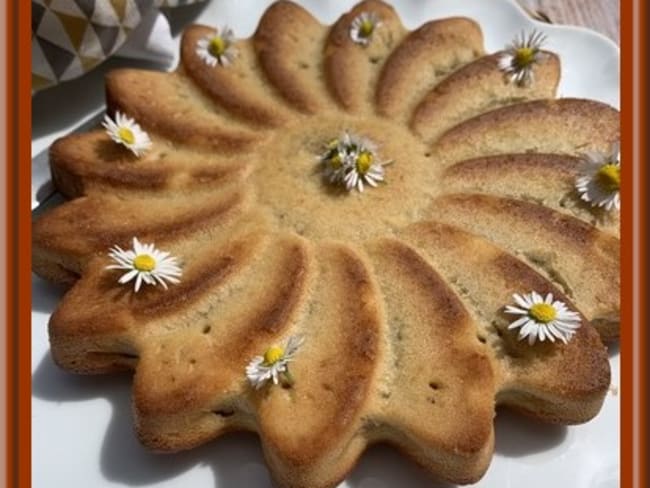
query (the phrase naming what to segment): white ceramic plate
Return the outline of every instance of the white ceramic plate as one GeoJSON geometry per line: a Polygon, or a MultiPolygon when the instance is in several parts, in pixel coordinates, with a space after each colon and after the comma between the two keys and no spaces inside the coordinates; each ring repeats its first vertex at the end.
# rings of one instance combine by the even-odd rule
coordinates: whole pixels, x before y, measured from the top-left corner
{"type": "MultiPolygon", "coordinates": [[[[141,447],[133,434],[130,404],[130,379],[128,375],[113,377],[79,377],[60,371],[51,361],[48,350],[47,322],[62,293],[39,279],[33,278],[32,345],[33,396],[32,407],[32,454],[33,488],[105,488],[123,486],[167,488],[204,487],[229,488],[271,488],[271,483],[254,435],[233,435],[189,452],[172,455],[151,454],[141,447]]],[[[608,394],[601,413],[588,424],[568,428],[538,424],[505,411],[499,411],[496,420],[496,450],[490,469],[476,487],[507,487],[546,488],[550,486],[580,488],[614,488],[619,486],[619,395],[613,392],[608,394]]],[[[592,98],[619,107],[619,51],[616,45],[602,36],[582,28],[546,25],[532,21],[512,0],[393,0],[407,28],[415,28],[426,20],[453,15],[465,15],[478,21],[483,29],[487,51],[499,50],[523,29],[538,28],[549,36],[547,48],[558,53],[562,61],[562,77],[559,95],[592,98]]],[[[53,140],[90,119],[103,109],[103,72],[125,62],[112,61],[81,79],[34,96],[32,154],[41,156],[34,163],[42,165],[44,152],[53,140]]],[[[436,484],[426,475],[389,447],[372,447],[340,488],[399,488],[450,487],[443,483],[436,484]]],[[[172,13],[172,27],[189,20],[209,24],[229,24],[241,37],[252,33],[262,12],[272,2],[259,0],[213,1],[204,6],[185,7],[172,13]]],[[[298,0],[323,22],[332,23],[344,11],[354,4],[354,0],[298,0]]],[[[612,385],[619,385],[619,359],[617,350],[611,353],[612,385]]]]}

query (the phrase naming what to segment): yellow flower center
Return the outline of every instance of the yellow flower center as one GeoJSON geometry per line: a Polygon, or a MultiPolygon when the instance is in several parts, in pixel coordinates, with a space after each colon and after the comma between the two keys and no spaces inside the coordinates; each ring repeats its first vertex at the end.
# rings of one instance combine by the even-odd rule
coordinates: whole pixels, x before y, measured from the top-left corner
{"type": "Polygon", "coordinates": [[[339,169],[342,165],[342,160],[341,156],[339,152],[334,153],[329,159],[329,162],[333,169],[339,169]]]}
{"type": "Polygon", "coordinates": [[[134,144],[135,140],[135,136],[132,130],[126,127],[120,127],[118,130],[117,134],[121,141],[124,143],[129,145],[134,144]]]}
{"type": "Polygon", "coordinates": [[[264,362],[267,366],[271,366],[281,360],[284,356],[284,349],[278,346],[271,346],[264,354],[264,362]]]}
{"type": "Polygon", "coordinates": [[[598,171],[596,175],[598,185],[605,191],[612,193],[620,189],[620,166],[610,163],[602,166],[598,171]]]}
{"type": "Polygon", "coordinates": [[[366,38],[371,36],[374,30],[375,25],[374,24],[371,20],[367,19],[362,21],[360,26],[359,29],[359,33],[362,37],[366,38]]]}
{"type": "Polygon", "coordinates": [[[156,263],[155,259],[151,256],[146,254],[142,254],[135,257],[133,265],[136,270],[143,272],[148,272],[152,271],[155,267],[156,263]]]}
{"type": "Polygon", "coordinates": [[[526,67],[530,65],[534,62],[534,58],[536,53],[535,49],[528,47],[521,47],[516,50],[515,58],[515,62],[517,66],[522,67],[526,67]]]}
{"type": "Polygon", "coordinates": [[[361,174],[365,174],[371,166],[373,162],[373,156],[371,152],[367,151],[363,151],[357,156],[356,163],[357,171],[361,174]]]}
{"type": "Polygon", "coordinates": [[[538,303],[529,308],[528,312],[529,316],[538,322],[544,323],[548,323],[556,319],[557,313],[555,309],[552,305],[544,303],[538,303]]]}
{"type": "Polygon", "coordinates": [[[221,36],[214,36],[210,41],[208,48],[209,51],[213,56],[218,57],[222,56],[225,52],[227,47],[226,42],[221,36]]]}

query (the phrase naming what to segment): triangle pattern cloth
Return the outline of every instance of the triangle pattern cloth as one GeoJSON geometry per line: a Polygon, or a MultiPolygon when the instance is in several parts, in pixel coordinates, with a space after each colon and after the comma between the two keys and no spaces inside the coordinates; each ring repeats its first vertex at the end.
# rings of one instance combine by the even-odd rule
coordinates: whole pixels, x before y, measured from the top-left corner
{"type": "Polygon", "coordinates": [[[144,17],[161,7],[174,7],[201,2],[206,0],[32,0],[32,90],[36,91],[82,75],[95,67],[117,51],[128,39],[130,33],[138,27],[144,17]]]}

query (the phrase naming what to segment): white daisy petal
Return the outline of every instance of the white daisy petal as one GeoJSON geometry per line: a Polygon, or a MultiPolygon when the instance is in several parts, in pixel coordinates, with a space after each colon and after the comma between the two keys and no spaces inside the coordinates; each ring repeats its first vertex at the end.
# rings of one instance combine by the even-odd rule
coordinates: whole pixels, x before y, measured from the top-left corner
{"type": "Polygon", "coordinates": [[[526,296],[524,296],[517,294],[513,294],[513,298],[517,304],[526,309],[527,309],[532,305],[532,301],[526,296]]]}
{"type": "Polygon", "coordinates": [[[508,328],[508,329],[512,329],[517,328],[525,324],[529,321],[528,317],[522,317],[517,320],[509,325],[508,328]]]}
{"type": "Polygon", "coordinates": [[[287,355],[293,355],[300,347],[304,342],[304,337],[300,335],[296,336],[293,336],[288,340],[286,349],[287,355]]]}
{"type": "Polygon", "coordinates": [[[563,340],[564,336],[564,335],[556,326],[556,324],[552,323],[548,325],[548,329],[552,335],[556,338],[563,340]]]}
{"type": "Polygon", "coordinates": [[[122,276],[118,281],[118,283],[122,284],[126,283],[134,278],[138,274],[137,270],[134,269],[123,275],[122,276]]]}
{"type": "Polygon", "coordinates": [[[519,339],[521,339],[528,336],[535,336],[536,328],[537,330],[536,324],[535,322],[527,318],[524,324],[521,328],[519,332],[519,339]]]}
{"type": "Polygon", "coordinates": [[[141,286],[143,276],[141,273],[137,273],[136,275],[135,292],[138,292],[141,286]]]}
{"type": "Polygon", "coordinates": [[[521,315],[522,314],[528,314],[527,310],[509,305],[505,307],[505,313],[521,315]]]}
{"type": "Polygon", "coordinates": [[[535,335],[531,333],[531,334],[528,335],[528,344],[532,346],[535,342],[535,335]]]}

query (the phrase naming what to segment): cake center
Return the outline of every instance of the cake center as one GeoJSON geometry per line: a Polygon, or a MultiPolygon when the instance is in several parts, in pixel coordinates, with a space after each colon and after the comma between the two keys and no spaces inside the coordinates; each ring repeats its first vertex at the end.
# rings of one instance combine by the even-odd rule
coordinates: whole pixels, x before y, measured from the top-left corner
{"type": "Polygon", "coordinates": [[[399,124],[366,115],[363,120],[350,118],[311,119],[308,131],[298,122],[270,140],[267,150],[261,150],[252,175],[257,201],[270,210],[278,226],[312,239],[329,239],[357,241],[376,236],[390,234],[396,229],[418,220],[422,210],[427,208],[438,184],[440,170],[428,158],[428,149],[419,138],[399,124]]]}

